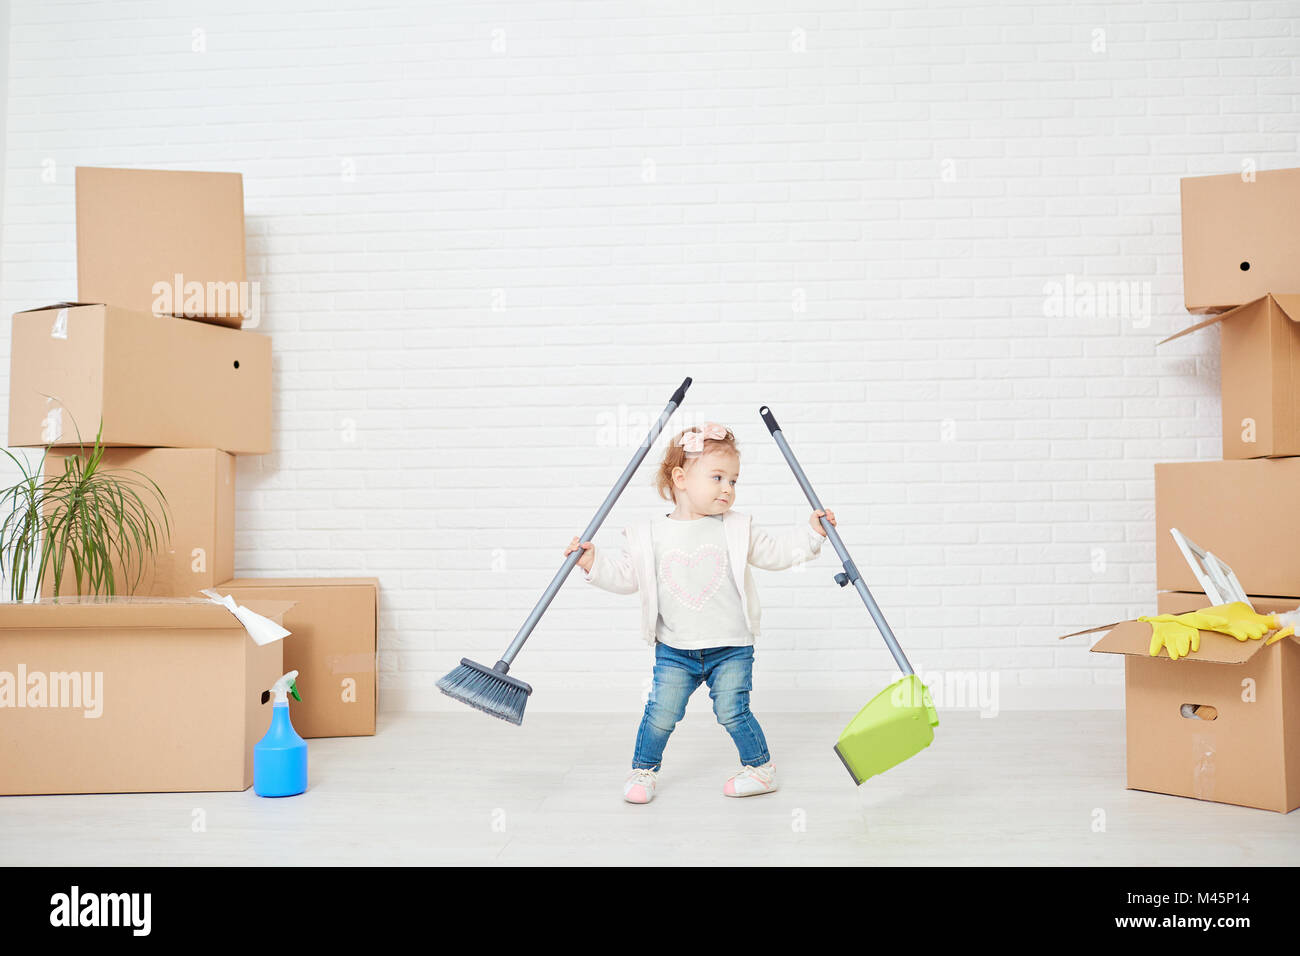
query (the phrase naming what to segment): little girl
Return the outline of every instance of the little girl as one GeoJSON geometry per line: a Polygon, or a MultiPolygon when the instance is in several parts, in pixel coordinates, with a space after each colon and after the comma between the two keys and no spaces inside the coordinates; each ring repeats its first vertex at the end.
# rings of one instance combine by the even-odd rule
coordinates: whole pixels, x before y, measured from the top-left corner
{"type": "Polygon", "coordinates": [[[732,431],[712,421],[701,428],[686,428],[671,441],[655,480],[660,496],[675,503],[673,512],[624,529],[629,548],[613,552],[573,538],[564,554],[583,549],[579,562],[589,583],[616,593],[640,592],[643,638],[655,647],[653,683],[637,736],[631,770],[624,784],[624,799],[635,804],[653,800],[664,749],[691,696],[702,682],[708,684],[715,714],[737,746],[742,766],[723,786],[725,796],[742,797],[777,790],[775,772],[762,730],[749,707],[755,636],[759,634],[760,606],[748,566],[780,571],[819,553],[825,534],[817,519],[823,515],[834,526],[834,512],[815,511],[809,522],[774,536],[753,525],[747,515],[732,511],[739,471],[739,452],[732,431]]]}

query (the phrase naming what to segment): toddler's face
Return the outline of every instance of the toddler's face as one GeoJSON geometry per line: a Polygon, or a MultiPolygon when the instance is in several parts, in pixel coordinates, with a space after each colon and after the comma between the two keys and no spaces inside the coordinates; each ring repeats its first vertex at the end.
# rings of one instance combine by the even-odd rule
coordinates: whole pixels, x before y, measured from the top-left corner
{"type": "Polygon", "coordinates": [[[737,454],[728,450],[715,450],[688,461],[684,471],[674,474],[674,490],[679,502],[685,497],[696,514],[714,515],[724,513],[734,504],[740,463],[737,454]]]}

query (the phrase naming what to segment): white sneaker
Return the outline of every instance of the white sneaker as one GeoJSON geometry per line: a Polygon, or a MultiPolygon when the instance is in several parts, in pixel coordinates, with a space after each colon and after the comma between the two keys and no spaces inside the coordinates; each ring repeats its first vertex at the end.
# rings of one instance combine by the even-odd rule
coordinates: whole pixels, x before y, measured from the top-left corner
{"type": "Polygon", "coordinates": [[[778,790],[773,763],[770,761],[764,765],[755,767],[746,765],[737,773],[727,780],[723,788],[723,794],[733,797],[742,797],[771,792],[778,790]]]}
{"type": "Polygon", "coordinates": [[[630,803],[641,804],[649,803],[653,799],[657,783],[657,772],[649,769],[633,768],[626,778],[623,792],[625,800],[630,803]]]}

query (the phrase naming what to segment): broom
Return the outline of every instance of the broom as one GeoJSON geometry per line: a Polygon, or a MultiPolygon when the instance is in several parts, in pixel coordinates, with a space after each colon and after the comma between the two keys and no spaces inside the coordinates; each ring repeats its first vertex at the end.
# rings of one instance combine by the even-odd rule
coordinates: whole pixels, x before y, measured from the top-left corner
{"type": "MultiPolygon", "coordinates": [[[[500,660],[491,668],[463,657],[458,666],[438,681],[437,686],[442,693],[491,715],[517,725],[522,723],[524,709],[532,689],[530,685],[509,675],[510,668],[516,656],[583,553],[580,548],[569,554],[500,660]]],[[[646,456],[654,442],[683,399],[693,380],[688,376],[675,392],[579,539],[580,543],[590,541],[646,456]]]]}

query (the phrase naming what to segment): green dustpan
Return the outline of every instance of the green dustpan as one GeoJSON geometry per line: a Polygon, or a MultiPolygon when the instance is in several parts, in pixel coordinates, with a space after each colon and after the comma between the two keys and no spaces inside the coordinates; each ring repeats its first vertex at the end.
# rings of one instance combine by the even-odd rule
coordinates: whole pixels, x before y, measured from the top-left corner
{"type": "MultiPolygon", "coordinates": [[[[826,517],[820,517],[820,524],[843,566],[843,571],[834,576],[841,588],[851,585],[859,593],[904,678],[878,694],[861,710],[840,735],[834,749],[857,784],[885,771],[925,749],[934,739],[933,729],[939,721],[930,692],[915,674],[866,584],[834,527],[826,517]]],[[[769,408],[763,405],[760,414],[812,507],[819,512],[825,510],[798,462],[769,408]]]]}
{"type": "Polygon", "coordinates": [[[934,739],[934,727],[938,726],[939,720],[930,692],[915,674],[911,674],[881,691],[857,714],[840,735],[834,749],[857,785],[895,766],[926,748],[934,739]]]}

